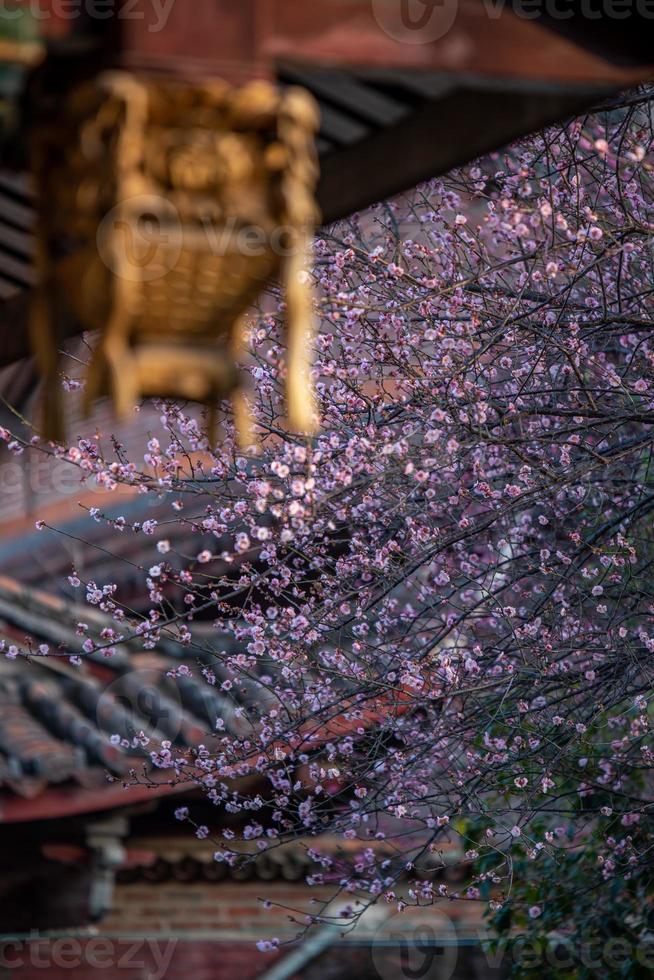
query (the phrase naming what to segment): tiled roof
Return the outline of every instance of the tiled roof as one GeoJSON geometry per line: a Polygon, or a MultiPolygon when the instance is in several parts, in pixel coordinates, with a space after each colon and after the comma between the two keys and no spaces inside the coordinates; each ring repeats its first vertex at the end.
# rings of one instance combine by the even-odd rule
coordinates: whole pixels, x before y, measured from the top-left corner
{"type": "MultiPolygon", "coordinates": [[[[240,845],[241,858],[232,865],[227,862],[217,862],[214,856],[216,848],[210,841],[200,841],[187,837],[135,837],[130,840],[130,858],[117,874],[118,883],[177,881],[187,883],[202,880],[216,882],[226,880],[246,881],[250,880],[304,882],[307,875],[324,870],[315,852],[333,859],[335,863],[330,876],[339,880],[339,861],[350,861],[365,848],[374,851],[377,860],[398,860],[398,849],[390,842],[351,840],[322,835],[310,842],[300,841],[288,842],[261,852],[255,847],[240,845]]],[[[466,859],[458,846],[443,841],[437,854],[431,853],[422,854],[415,860],[414,873],[418,879],[441,880],[454,883],[465,879],[469,873],[470,861],[466,859]]]]}
{"type": "MultiPolygon", "coordinates": [[[[223,718],[227,731],[237,732],[244,721],[235,714],[238,694],[231,700],[204,681],[200,674],[201,665],[189,661],[191,674],[180,677],[170,676],[170,671],[181,662],[174,653],[132,651],[129,646],[119,646],[110,659],[98,654],[85,655],[81,667],[70,664],[67,656],[79,653],[83,640],[74,630],[81,611],[64,600],[0,577],[0,638],[4,643],[4,655],[0,661],[0,820],[4,819],[8,794],[34,800],[52,787],[86,789],[91,793],[111,787],[111,779],[127,779],[131,769],[150,771],[149,754],[167,740],[182,749],[204,744],[210,747],[216,718],[223,718]],[[59,655],[34,656],[24,644],[25,633],[48,642],[59,655]],[[21,650],[16,657],[5,656],[11,644],[21,650]],[[143,731],[150,741],[143,747],[137,737],[143,731]]],[[[95,610],[84,610],[84,620],[99,634],[104,619],[95,610]]]]}
{"type": "MultiPolygon", "coordinates": [[[[165,740],[180,750],[214,746],[216,719],[223,720],[221,735],[250,736],[256,730],[258,714],[270,704],[272,666],[265,661],[244,680],[230,684],[228,693],[220,686],[229,676],[212,651],[236,642],[208,624],[195,623],[193,651],[172,640],[162,641],[158,650],[145,652],[133,641],[116,643],[113,656],[106,657],[103,650],[80,655],[85,636],[99,641],[102,629],[112,621],[93,607],[79,605],[0,575],[0,685],[0,822],[34,819],[107,809],[157,793],[184,792],[195,786],[150,763],[150,756],[165,740]],[[49,652],[44,656],[25,640],[47,641],[49,652]],[[89,627],[81,637],[74,627],[81,617],[89,627]],[[202,671],[210,666],[216,684],[207,683],[202,671]],[[183,664],[187,670],[180,675],[173,669],[183,664]],[[134,773],[143,777],[135,787],[134,773]],[[141,733],[148,737],[142,745],[141,733]]],[[[268,748],[276,751],[315,752],[327,741],[377,726],[392,712],[402,714],[412,708],[411,694],[396,693],[392,704],[372,701],[352,712],[345,691],[341,712],[325,722],[309,719],[295,732],[293,746],[281,739],[268,748]]],[[[223,778],[238,779],[256,769],[260,750],[252,748],[247,758],[223,770],[223,778]]]]}

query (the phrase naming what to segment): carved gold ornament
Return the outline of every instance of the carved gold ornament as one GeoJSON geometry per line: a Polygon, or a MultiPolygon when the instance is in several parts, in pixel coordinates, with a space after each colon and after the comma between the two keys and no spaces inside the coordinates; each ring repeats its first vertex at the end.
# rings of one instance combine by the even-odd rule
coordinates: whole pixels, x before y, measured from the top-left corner
{"type": "Polygon", "coordinates": [[[125,417],[141,397],[168,397],[206,403],[212,418],[218,401],[230,395],[241,445],[251,445],[254,439],[237,358],[243,347],[244,314],[276,277],[282,281],[287,309],[287,409],[290,428],[304,432],[315,432],[316,418],[310,375],[313,305],[307,272],[312,235],[319,216],[314,195],[318,172],[315,145],[319,111],[312,97],[299,87],[282,90],[262,80],[235,89],[224,83],[197,85],[152,82],[116,72],[102,75],[67,98],[61,116],[38,126],[33,137],[34,167],[38,191],[38,285],[31,315],[32,344],[45,382],[45,437],[63,440],[63,423],[59,397],[59,349],[72,324],[101,333],[86,379],[85,407],[106,394],[113,400],[118,417],[125,417]]]}

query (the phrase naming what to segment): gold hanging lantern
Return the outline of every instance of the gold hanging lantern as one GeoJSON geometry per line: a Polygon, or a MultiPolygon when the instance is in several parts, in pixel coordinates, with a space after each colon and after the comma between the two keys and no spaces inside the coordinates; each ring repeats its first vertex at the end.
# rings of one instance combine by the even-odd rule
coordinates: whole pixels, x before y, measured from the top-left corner
{"type": "Polygon", "coordinates": [[[86,380],[86,408],[103,395],[112,397],[118,417],[125,417],[141,397],[161,396],[203,402],[213,408],[219,400],[231,395],[241,445],[251,445],[253,438],[237,357],[242,347],[243,318],[247,309],[277,276],[284,287],[287,310],[287,408],[290,427],[301,432],[315,431],[316,419],[310,379],[312,297],[306,272],[311,240],[318,216],[314,194],[318,171],[315,143],[319,115],[313,98],[301,88],[283,90],[261,80],[236,89],[224,83],[197,85],[145,81],[114,71],[75,91],[65,102],[63,116],[37,126],[32,144],[39,203],[37,257],[39,282],[31,317],[32,342],[44,380],[46,436],[61,441],[63,427],[58,395],[58,348],[73,319],[81,329],[101,331],[86,380]]]}

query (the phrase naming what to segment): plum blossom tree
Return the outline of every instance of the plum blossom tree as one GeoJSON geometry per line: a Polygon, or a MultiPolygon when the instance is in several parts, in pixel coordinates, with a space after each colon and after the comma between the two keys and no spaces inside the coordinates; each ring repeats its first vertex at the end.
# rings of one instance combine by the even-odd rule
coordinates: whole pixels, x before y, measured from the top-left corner
{"type": "MultiPolygon", "coordinates": [[[[241,453],[227,422],[221,443],[208,446],[201,419],[180,405],[160,403],[162,431],[137,461],[88,439],[66,449],[32,441],[31,450],[63,455],[110,489],[126,482],[158,498],[167,515],[141,525],[143,604],[139,611],[122,606],[119,583],[72,581],[115,622],[104,638],[86,640],[86,653],[129,636],[150,649],[164,640],[184,646],[181,674],[196,664],[228,700],[237,690],[252,692],[236,730],[218,718],[211,747],[184,754],[169,745],[152,749],[153,762],[203,789],[216,808],[216,829],[216,860],[235,861],[246,839],[262,850],[328,832],[352,843],[340,856],[317,855],[323,870],[308,883],[328,884],[349,902],[342,924],[351,925],[371,903],[484,902],[501,936],[566,928],[595,937],[608,928],[641,938],[651,926],[654,791],[651,748],[654,633],[654,336],[654,162],[650,92],[640,90],[331,227],[315,244],[320,330],[315,364],[322,428],[312,441],[287,431],[283,419],[283,304],[278,296],[250,319],[252,398],[260,440],[259,452],[241,453]],[[458,889],[417,867],[450,840],[462,844],[470,880],[458,889]],[[169,527],[182,523],[198,542],[191,555],[176,548],[169,527]],[[220,836],[221,813],[242,814],[240,830],[220,836]],[[230,779],[257,775],[256,789],[235,791],[230,779]],[[395,858],[376,856],[379,840],[393,843],[395,858]]],[[[313,922],[328,911],[318,902],[313,922]]]]}

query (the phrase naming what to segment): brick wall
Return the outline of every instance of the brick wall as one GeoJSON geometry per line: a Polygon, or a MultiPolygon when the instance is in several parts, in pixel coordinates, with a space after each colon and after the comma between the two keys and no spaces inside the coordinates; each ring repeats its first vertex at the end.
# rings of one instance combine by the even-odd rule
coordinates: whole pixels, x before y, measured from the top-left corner
{"type": "MultiPolygon", "coordinates": [[[[96,938],[88,940],[60,940],[28,946],[7,946],[0,950],[1,976],[18,980],[97,980],[101,978],[121,980],[259,980],[277,962],[289,954],[290,949],[274,954],[261,954],[248,943],[174,939],[158,941],[96,938]]],[[[412,976],[427,980],[502,980],[507,974],[505,969],[491,965],[480,950],[464,946],[453,954],[447,953],[445,962],[439,963],[437,956],[423,968],[406,968],[398,949],[373,951],[369,945],[337,944],[303,965],[302,970],[290,976],[289,980],[401,980],[412,976]]]]}
{"type": "MultiPolygon", "coordinates": [[[[279,958],[288,956],[295,947],[292,941],[302,926],[290,920],[290,908],[304,913],[312,909],[311,898],[321,901],[331,896],[331,890],[309,889],[302,883],[254,881],[138,882],[117,885],[113,912],[103,921],[95,936],[73,934],[29,944],[0,944],[0,976],[17,980],[95,980],[99,977],[121,980],[259,980],[279,958]],[[255,940],[277,936],[283,945],[278,953],[260,953],[255,940]],[[266,897],[274,906],[267,910],[259,899],[266,897]]],[[[474,903],[453,903],[435,908],[427,907],[389,918],[386,905],[373,910],[367,926],[341,940],[340,936],[288,980],[397,980],[416,974],[427,980],[498,980],[506,974],[488,962],[480,949],[469,944],[484,937],[481,907],[474,903]],[[424,942],[443,938],[449,946],[438,947],[424,970],[424,942]],[[406,949],[417,959],[406,964],[406,949]],[[460,940],[458,948],[452,946],[452,939],[460,940]]]]}
{"type": "Polygon", "coordinates": [[[70,937],[26,944],[8,943],[0,947],[0,975],[12,980],[86,980],[118,978],[122,980],[257,980],[282,954],[261,954],[248,943],[228,943],[205,940],[104,938],[100,937],[80,939],[70,937]]]}
{"type": "Polygon", "coordinates": [[[289,908],[299,910],[300,916],[318,908],[311,900],[329,899],[331,890],[308,889],[305,884],[257,881],[250,882],[206,882],[180,883],[176,882],[117,884],[112,913],[102,922],[101,931],[106,934],[129,932],[170,932],[211,931],[216,937],[232,940],[242,938],[254,940],[276,936],[290,940],[303,927],[291,921],[289,908]],[[265,908],[261,899],[266,899],[273,903],[272,908],[265,908]]]}

